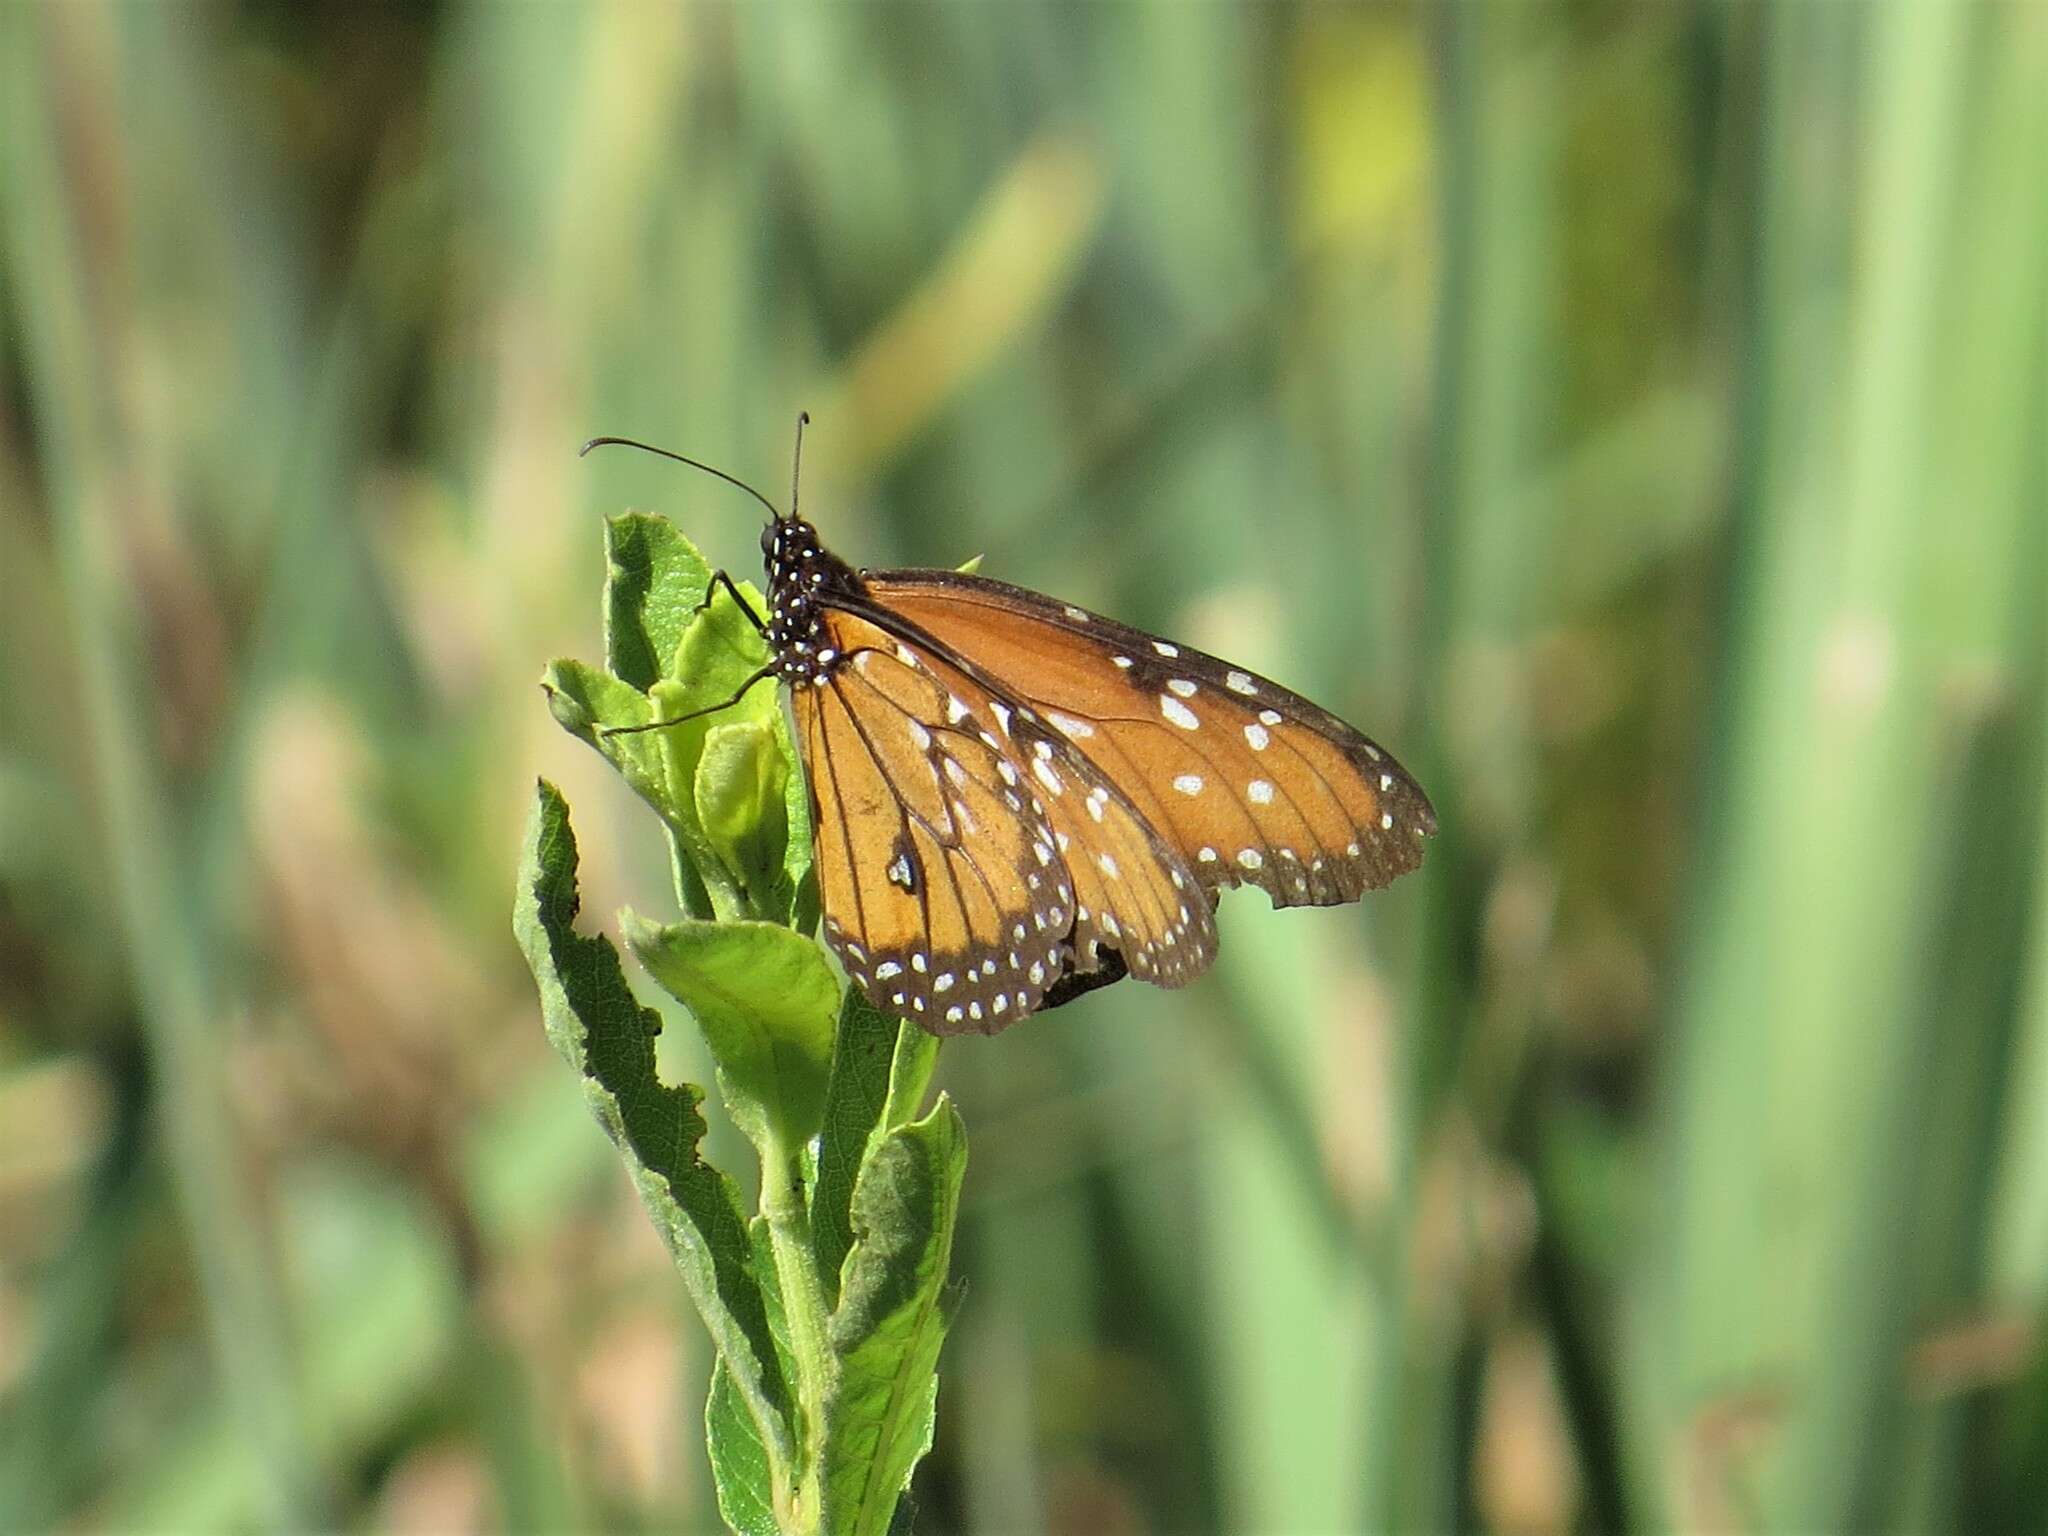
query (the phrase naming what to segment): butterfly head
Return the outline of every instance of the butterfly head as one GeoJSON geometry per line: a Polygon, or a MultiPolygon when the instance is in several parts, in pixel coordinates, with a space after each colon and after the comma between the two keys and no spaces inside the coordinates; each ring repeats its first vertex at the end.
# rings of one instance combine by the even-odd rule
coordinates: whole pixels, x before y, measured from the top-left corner
{"type": "Polygon", "coordinates": [[[665,457],[714,476],[748,493],[770,514],[761,536],[771,618],[764,632],[774,653],[777,675],[794,684],[808,681],[821,686],[846,658],[836,653],[825,631],[824,609],[834,596],[861,596],[866,589],[854,569],[824,548],[813,525],[797,515],[803,426],[808,422],[808,414],[800,412],[793,460],[790,510],[786,515],[750,484],[699,460],[629,438],[599,437],[583,445],[582,454],[604,445],[628,446],[665,457]]]}

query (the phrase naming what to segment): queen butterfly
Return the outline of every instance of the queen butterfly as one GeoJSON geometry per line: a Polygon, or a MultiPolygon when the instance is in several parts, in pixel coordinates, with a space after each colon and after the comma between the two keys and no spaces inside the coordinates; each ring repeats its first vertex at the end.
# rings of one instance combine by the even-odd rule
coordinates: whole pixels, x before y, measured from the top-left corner
{"type": "Polygon", "coordinates": [[[1127,974],[1172,989],[1199,977],[1217,950],[1213,909],[1221,888],[1256,884],[1279,906],[1345,904],[1417,867],[1436,816],[1421,786],[1384,750],[1317,705],[1248,670],[1024,588],[945,569],[856,570],[824,547],[813,525],[797,516],[796,474],[786,516],[751,486],[704,463],[629,439],[604,437],[587,444],[636,446],[700,469],[751,493],[772,516],[762,535],[769,615],[764,623],[721,570],[704,601],[722,585],[768,643],[771,658],[724,704],[636,729],[658,729],[725,708],[769,676],[787,683],[811,805],[825,939],[869,1000],[938,1034],[996,1030],[1127,974]]]}

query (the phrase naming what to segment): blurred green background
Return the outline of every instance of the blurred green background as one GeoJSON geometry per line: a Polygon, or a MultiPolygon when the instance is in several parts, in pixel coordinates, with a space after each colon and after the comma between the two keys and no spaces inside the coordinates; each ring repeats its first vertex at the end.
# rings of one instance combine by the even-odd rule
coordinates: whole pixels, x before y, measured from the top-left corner
{"type": "MultiPolygon", "coordinates": [[[[730,489],[640,455],[574,456],[592,433],[634,433],[781,490],[795,411],[810,407],[806,508],[856,563],[984,567],[1256,665],[1337,708],[1410,762],[1442,814],[1424,873],[1354,909],[1279,914],[1235,896],[1215,974],[1180,995],[1125,984],[940,1061],[973,1143],[958,1264],[971,1286],[943,1364],[939,1445],[915,1485],[923,1531],[2035,1529],[2048,1513],[2048,710],[2048,5],[1914,3],[605,5],[12,3],[0,18],[0,1518],[6,1530],[644,1530],[713,1525],[700,1428],[707,1346],[570,1072],[548,1051],[506,914],[534,774],[561,781],[578,817],[590,918],[669,907],[662,839],[642,806],[550,720],[534,682],[552,654],[597,655],[602,513],[651,506],[751,573],[758,509],[730,489]]],[[[663,1045],[676,1074],[705,1071],[680,1023],[663,1045]]]]}

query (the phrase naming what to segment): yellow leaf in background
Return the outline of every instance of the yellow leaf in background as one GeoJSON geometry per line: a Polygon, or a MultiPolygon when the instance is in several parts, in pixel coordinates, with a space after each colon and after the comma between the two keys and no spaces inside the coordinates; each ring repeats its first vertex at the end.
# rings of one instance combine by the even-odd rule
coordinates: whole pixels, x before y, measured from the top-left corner
{"type": "Polygon", "coordinates": [[[885,460],[1046,313],[1071,282],[1102,215],[1105,179],[1093,151],[1064,132],[1034,140],[998,181],[933,272],[861,346],[814,413],[822,419],[848,424],[844,464],[855,474],[885,460]]]}
{"type": "Polygon", "coordinates": [[[1315,11],[1315,24],[1302,33],[1294,108],[1297,117],[1299,153],[1295,238],[1303,250],[1333,243],[1389,244],[1416,229],[1415,205],[1431,182],[1429,158],[1432,134],[1424,61],[1415,28],[1375,13],[1330,6],[1315,11]]]}

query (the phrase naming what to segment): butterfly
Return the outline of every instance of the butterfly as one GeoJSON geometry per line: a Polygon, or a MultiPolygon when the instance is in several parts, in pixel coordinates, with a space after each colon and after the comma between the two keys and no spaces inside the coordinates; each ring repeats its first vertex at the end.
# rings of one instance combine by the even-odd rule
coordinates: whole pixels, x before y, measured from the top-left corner
{"type": "Polygon", "coordinates": [[[771,677],[786,685],[809,794],[824,939],[870,1002],[939,1034],[995,1031],[1127,975],[1172,989],[1200,977],[1216,956],[1215,902],[1225,887],[1258,885],[1277,906],[1345,904],[1417,867],[1437,820],[1426,793],[1387,751],[1317,705],[1250,670],[1022,587],[946,569],[857,570],[826,548],[796,502],[804,416],[799,418],[790,512],[713,466],[626,438],[595,438],[675,459],[744,489],[770,511],[762,536],[768,614],[758,616],[722,570],[713,579],[765,637],[771,657],[719,710],[771,677]]]}

